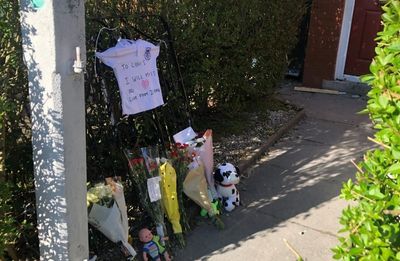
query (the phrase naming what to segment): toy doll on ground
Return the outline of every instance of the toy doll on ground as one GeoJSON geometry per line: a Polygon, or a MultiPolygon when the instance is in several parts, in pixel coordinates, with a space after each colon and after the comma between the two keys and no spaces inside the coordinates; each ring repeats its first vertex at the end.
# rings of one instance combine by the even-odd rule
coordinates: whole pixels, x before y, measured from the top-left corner
{"type": "MultiPolygon", "coordinates": [[[[171,261],[171,259],[168,253],[165,248],[160,241],[162,239],[157,235],[153,235],[151,231],[146,228],[144,228],[139,231],[139,240],[144,244],[143,247],[143,259],[146,261],[148,260],[148,256],[150,256],[150,260],[157,261],[161,261],[161,255],[163,255],[166,261],[171,261]]],[[[168,238],[164,236],[163,240],[168,240],[168,238]]]]}
{"type": "Polygon", "coordinates": [[[240,202],[240,198],[239,193],[235,185],[239,183],[240,178],[239,173],[239,169],[235,166],[229,163],[223,163],[218,165],[214,173],[214,179],[216,183],[218,196],[222,200],[222,204],[225,210],[229,212],[233,210],[234,208],[239,206],[240,202]]]}

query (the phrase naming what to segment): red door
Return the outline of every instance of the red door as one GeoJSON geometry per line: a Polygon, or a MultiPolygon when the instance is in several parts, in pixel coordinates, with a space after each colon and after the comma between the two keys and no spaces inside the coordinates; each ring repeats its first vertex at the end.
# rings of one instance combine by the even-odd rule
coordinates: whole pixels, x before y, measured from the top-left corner
{"type": "Polygon", "coordinates": [[[369,73],[369,66],[375,54],[374,49],[376,45],[374,39],[376,38],[377,32],[381,31],[382,27],[380,19],[382,12],[379,0],[355,0],[355,4],[350,35],[346,61],[344,73],[348,75],[353,75],[357,76],[369,73]]]}

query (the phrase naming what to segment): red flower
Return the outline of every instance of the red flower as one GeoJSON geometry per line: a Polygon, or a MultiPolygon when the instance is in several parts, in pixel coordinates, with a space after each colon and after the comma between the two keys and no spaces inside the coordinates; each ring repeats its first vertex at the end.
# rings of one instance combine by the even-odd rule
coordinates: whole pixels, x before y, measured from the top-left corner
{"type": "Polygon", "coordinates": [[[142,165],[144,160],[143,158],[134,158],[129,161],[129,165],[132,167],[138,165],[142,165]]]}
{"type": "Polygon", "coordinates": [[[173,158],[177,158],[179,156],[177,151],[173,150],[175,151],[171,151],[170,153],[170,156],[173,158]]]}
{"type": "Polygon", "coordinates": [[[157,163],[155,162],[150,162],[149,165],[149,170],[152,171],[156,169],[157,169],[157,163]]]}
{"type": "Polygon", "coordinates": [[[176,143],[177,148],[180,149],[186,149],[189,145],[185,143],[184,144],[178,143],[176,143]]]}

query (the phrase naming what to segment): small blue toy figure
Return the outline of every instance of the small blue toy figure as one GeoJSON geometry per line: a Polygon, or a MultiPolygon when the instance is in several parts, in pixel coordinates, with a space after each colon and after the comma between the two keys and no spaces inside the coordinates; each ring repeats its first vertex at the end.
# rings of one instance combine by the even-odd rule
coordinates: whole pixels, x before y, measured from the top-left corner
{"type": "MultiPolygon", "coordinates": [[[[139,231],[139,240],[144,243],[143,250],[143,259],[144,261],[148,261],[148,256],[150,256],[151,260],[156,261],[161,261],[161,256],[159,255],[163,255],[166,261],[171,261],[171,259],[168,253],[165,248],[161,243],[160,241],[160,237],[157,235],[153,235],[151,231],[146,228],[144,228],[139,231]]],[[[168,240],[168,237],[164,237],[163,240],[168,240]]]]}

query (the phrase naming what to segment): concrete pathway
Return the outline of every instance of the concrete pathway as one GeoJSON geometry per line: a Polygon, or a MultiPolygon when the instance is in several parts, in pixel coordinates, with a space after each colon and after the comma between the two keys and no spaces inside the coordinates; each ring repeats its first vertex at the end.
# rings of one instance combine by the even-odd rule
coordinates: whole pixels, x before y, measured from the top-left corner
{"type": "Polygon", "coordinates": [[[243,179],[239,187],[244,205],[227,216],[222,216],[227,229],[219,232],[214,226],[205,224],[197,227],[187,238],[187,247],[175,255],[176,261],[198,260],[269,260],[280,261],[297,259],[282,240],[285,239],[307,260],[323,261],[332,259],[331,248],[337,244],[337,232],[340,228],[338,219],[342,210],[348,203],[338,197],[343,182],[354,176],[355,169],[350,162],[351,159],[360,160],[364,151],[374,146],[366,139],[373,134],[368,116],[355,114],[366,106],[366,98],[354,98],[349,95],[334,95],[297,92],[293,91],[293,86],[287,85],[280,90],[281,96],[291,102],[304,108],[307,116],[290,134],[280,140],[251,170],[248,178],[243,179]]]}

